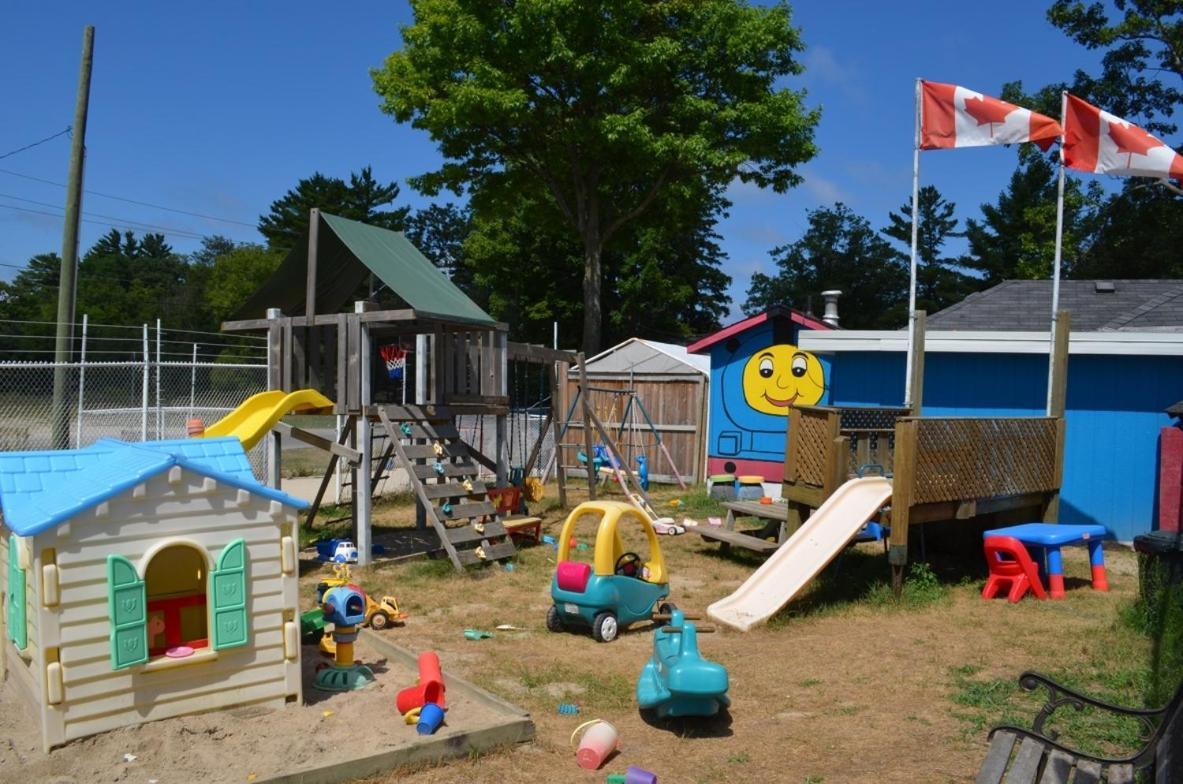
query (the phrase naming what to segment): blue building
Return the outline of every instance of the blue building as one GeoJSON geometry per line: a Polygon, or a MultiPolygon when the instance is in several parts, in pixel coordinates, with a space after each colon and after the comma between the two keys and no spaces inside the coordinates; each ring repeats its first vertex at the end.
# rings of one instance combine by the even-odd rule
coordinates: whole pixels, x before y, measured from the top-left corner
{"type": "MultiPolygon", "coordinates": [[[[1072,331],[1070,343],[1066,408],[1067,429],[1059,521],[1104,524],[1123,542],[1155,527],[1159,431],[1172,422],[1164,410],[1183,396],[1183,281],[1064,281],[1061,304],[1071,311],[1072,331]]],[[[1048,372],[1050,285],[1049,281],[1008,281],[928,318],[922,408],[924,416],[1042,416],[1045,412],[1048,372]]],[[[808,331],[800,333],[799,347],[817,355],[828,368],[828,402],[833,405],[902,405],[907,335],[902,331],[808,331]]]]}
{"type": "Polygon", "coordinates": [[[804,332],[834,329],[830,325],[790,308],[777,307],[724,328],[687,347],[689,353],[710,354],[710,391],[706,473],[763,476],[767,493],[778,496],[782,479],[788,407],[828,403],[829,361],[799,349],[798,343],[804,332]]]}

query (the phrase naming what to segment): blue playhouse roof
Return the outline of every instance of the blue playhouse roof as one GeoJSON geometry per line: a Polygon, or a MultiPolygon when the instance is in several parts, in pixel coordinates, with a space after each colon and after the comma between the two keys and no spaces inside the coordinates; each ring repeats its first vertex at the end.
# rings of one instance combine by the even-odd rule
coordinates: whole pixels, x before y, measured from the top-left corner
{"type": "Polygon", "coordinates": [[[148,442],[133,444],[111,439],[102,439],[85,448],[73,450],[0,453],[0,501],[6,526],[19,536],[33,535],[64,522],[78,513],[112,497],[175,465],[300,509],[309,507],[307,502],[261,484],[255,479],[240,441],[235,437],[148,442]]]}

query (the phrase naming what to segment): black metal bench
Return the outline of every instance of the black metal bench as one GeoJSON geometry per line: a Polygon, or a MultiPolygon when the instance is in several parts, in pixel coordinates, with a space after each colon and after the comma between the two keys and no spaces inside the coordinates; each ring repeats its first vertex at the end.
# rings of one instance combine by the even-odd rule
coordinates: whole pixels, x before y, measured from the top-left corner
{"type": "Polygon", "coordinates": [[[977,784],[1065,784],[1133,783],[1138,772],[1145,770],[1155,784],[1183,782],[1183,688],[1178,688],[1166,707],[1159,709],[1132,709],[1109,704],[1078,693],[1037,673],[1027,672],[1019,677],[1020,686],[1030,692],[1044,686],[1048,693],[1047,701],[1037,714],[1030,729],[1011,726],[996,726],[990,733],[991,744],[976,780],[977,784]],[[1058,742],[1056,732],[1044,728],[1046,723],[1057,709],[1066,705],[1082,711],[1086,706],[1102,709],[1117,715],[1137,719],[1143,726],[1143,746],[1136,752],[1126,757],[1110,758],[1096,756],[1072,749],[1058,742]]]}

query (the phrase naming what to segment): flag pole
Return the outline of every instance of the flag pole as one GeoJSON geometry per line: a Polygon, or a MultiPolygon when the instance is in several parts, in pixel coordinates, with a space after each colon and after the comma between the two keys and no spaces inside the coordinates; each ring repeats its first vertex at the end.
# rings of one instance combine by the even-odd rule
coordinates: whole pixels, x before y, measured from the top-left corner
{"type": "Polygon", "coordinates": [[[912,214],[908,319],[908,327],[905,381],[904,406],[909,409],[913,406],[912,395],[912,370],[914,362],[914,337],[916,313],[917,267],[918,243],[919,175],[922,94],[921,79],[917,78],[915,85],[915,121],[912,190],[912,214]]]}
{"type": "Polygon", "coordinates": [[[1058,326],[1059,293],[1061,269],[1065,180],[1064,149],[1064,130],[1066,118],[1067,91],[1062,91],[1060,120],[1061,128],[1061,135],[1059,151],[1059,171],[1057,191],[1057,207],[1052,296],[1048,376],[1046,410],[1048,416],[1052,415],[1053,382],[1054,372],[1056,335],[1058,326]]]}

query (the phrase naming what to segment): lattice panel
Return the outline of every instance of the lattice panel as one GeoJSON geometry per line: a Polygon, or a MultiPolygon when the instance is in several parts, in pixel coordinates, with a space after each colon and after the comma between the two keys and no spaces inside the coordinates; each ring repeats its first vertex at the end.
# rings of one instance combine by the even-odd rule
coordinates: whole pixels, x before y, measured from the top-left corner
{"type": "Polygon", "coordinates": [[[897,408],[841,408],[840,413],[840,429],[844,435],[854,431],[893,431],[897,419],[909,413],[907,409],[897,408]]]}
{"type": "Polygon", "coordinates": [[[912,502],[916,504],[1009,496],[1056,490],[1056,420],[1040,418],[922,418],[917,421],[917,438],[914,488],[912,502]]]}
{"type": "Polygon", "coordinates": [[[827,414],[823,412],[814,412],[802,410],[799,420],[800,425],[797,433],[791,433],[790,437],[798,440],[797,463],[799,482],[820,487],[824,482],[827,450],[829,446],[828,442],[827,414]]]}

